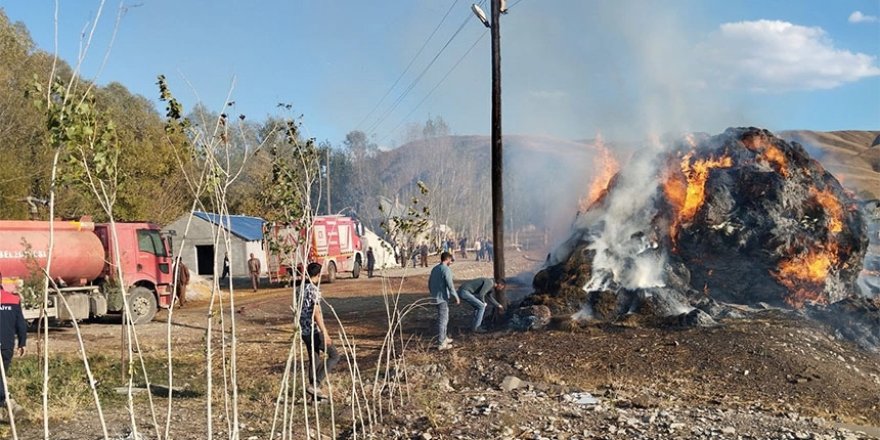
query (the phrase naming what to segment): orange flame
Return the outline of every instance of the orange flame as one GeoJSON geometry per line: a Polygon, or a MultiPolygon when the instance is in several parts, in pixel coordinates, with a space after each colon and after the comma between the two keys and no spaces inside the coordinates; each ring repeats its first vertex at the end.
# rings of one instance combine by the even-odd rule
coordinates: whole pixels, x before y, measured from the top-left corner
{"type": "Polygon", "coordinates": [[[772,168],[778,172],[784,177],[788,176],[787,160],[783,152],[766,138],[762,136],[750,136],[742,140],[743,144],[750,150],[759,154],[757,159],[770,164],[772,168]]]}
{"type": "Polygon", "coordinates": [[[592,146],[598,150],[598,154],[594,161],[594,173],[586,196],[580,199],[579,206],[581,212],[585,212],[607,192],[609,184],[620,168],[619,164],[612,153],[606,146],[601,136],[599,134],[592,146]]]}
{"type": "Polygon", "coordinates": [[[683,221],[690,221],[704,202],[705,196],[705,184],[708,179],[710,170],[716,168],[728,168],[732,166],[732,159],[727,156],[717,159],[710,158],[698,160],[691,164],[690,161],[693,153],[690,153],[683,158],[681,163],[682,171],[686,177],[688,182],[686,199],[679,215],[683,221]]]}
{"type": "Polygon", "coordinates": [[[801,308],[807,300],[819,303],[827,303],[827,299],[824,294],[824,283],[832,268],[839,263],[836,243],[832,242],[825,248],[812,249],[803,255],[793,257],[780,263],[778,272],[774,274],[778,281],[789,289],[789,294],[785,299],[786,303],[796,308],[801,308]]]}
{"type": "Polygon", "coordinates": [[[692,161],[695,152],[691,151],[680,160],[680,173],[673,169],[668,175],[663,186],[665,196],[677,213],[670,227],[670,236],[674,243],[678,234],[679,225],[691,221],[705,201],[705,186],[709,176],[710,170],[717,168],[728,168],[733,165],[732,158],[725,156],[717,159],[709,158],[692,161]]]}
{"type": "MultiPolygon", "coordinates": [[[[780,283],[788,288],[790,294],[784,299],[788,304],[796,308],[800,308],[808,301],[826,304],[828,300],[824,292],[825,281],[831,272],[839,263],[838,245],[831,236],[831,241],[826,246],[818,246],[801,255],[790,258],[781,262],[778,271],[774,275],[780,283]]],[[[830,189],[820,190],[812,186],[810,192],[812,199],[823,208],[825,214],[828,232],[835,235],[843,231],[843,222],[844,208],[841,202],[830,189]]]]}
{"type": "Polygon", "coordinates": [[[811,190],[811,195],[823,208],[826,216],[826,220],[829,232],[835,234],[840,233],[843,229],[843,215],[844,209],[838,198],[828,189],[819,192],[814,186],[811,190]]]}
{"type": "Polygon", "coordinates": [[[773,146],[769,146],[764,152],[762,157],[772,165],[774,165],[774,168],[784,177],[788,176],[787,162],[785,157],[781,150],[773,146]]]}

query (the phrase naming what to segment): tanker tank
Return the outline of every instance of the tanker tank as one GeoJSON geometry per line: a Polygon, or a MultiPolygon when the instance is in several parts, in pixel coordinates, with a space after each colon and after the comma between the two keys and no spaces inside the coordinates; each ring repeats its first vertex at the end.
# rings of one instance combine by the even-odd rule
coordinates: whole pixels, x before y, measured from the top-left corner
{"type": "MultiPolygon", "coordinates": [[[[104,271],[105,261],[104,245],[94,231],[96,226],[92,222],[58,221],[54,224],[55,236],[50,276],[55,280],[61,280],[69,286],[81,286],[97,278],[104,271]]],[[[45,269],[48,259],[49,237],[49,222],[39,221],[0,221],[0,271],[6,283],[5,288],[12,288],[9,279],[25,279],[41,269],[45,269]]]]}

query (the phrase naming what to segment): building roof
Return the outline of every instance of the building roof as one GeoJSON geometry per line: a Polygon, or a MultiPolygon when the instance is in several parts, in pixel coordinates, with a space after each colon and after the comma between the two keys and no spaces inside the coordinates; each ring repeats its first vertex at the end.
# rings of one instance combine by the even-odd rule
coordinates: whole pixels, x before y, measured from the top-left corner
{"type": "Polygon", "coordinates": [[[256,217],[237,215],[222,216],[214,213],[209,213],[197,211],[193,213],[196,217],[223,227],[227,227],[230,232],[248,241],[261,241],[263,238],[263,225],[265,222],[262,218],[256,217]]]}

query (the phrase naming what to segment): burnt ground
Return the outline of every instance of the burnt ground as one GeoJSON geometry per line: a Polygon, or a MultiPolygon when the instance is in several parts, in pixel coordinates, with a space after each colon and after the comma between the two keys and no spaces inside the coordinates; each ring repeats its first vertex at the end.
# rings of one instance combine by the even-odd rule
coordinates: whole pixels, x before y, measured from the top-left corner
{"type": "MultiPolygon", "coordinates": [[[[372,427],[374,438],[551,439],[604,438],[880,438],[880,400],[880,356],[835,338],[827,329],[792,312],[767,310],[711,328],[643,328],[607,325],[523,333],[501,331],[475,336],[466,332],[472,309],[453,305],[450,332],[456,341],[453,350],[438,353],[431,343],[434,309],[418,309],[404,319],[409,398],[396,401],[393,414],[386,408],[383,420],[372,427]],[[576,392],[590,393],[598,402],[586,405],[570,401],[576,392]]],[[[289,289],[278,288],[236,293],[236,312],[242,439],[267,439],[292,332],[289,289]]],[[[386,312],[382,292],[400,292],[403,305],[426,297],[427,269],[407,269],[406,278],[400,269],[388,271],[385,278],[342,279],[321,288],[356,346],[364,381],[372,381],[376,359],[385,334],[386,312]]],[[[173,313],[172,324],[176,394],[171,417],[171,439],[200,439],[207,438],[205,364],[207,300],[198,300],[173,313]]],[[[94,407],[84,379],[74,330],[61,327],[50,332],[53,381],[63,381],[51,391],[50,439],[103,438],[94,407]]],[[[99,378],[98,386],[111,438],[131,438],[125,398],[114,390],[125,383],[120,376],[120,326],[111,319],[82,326],[86,349],[99,378]]],[[[19,438],[42,438],[36,334],[31,334],[30,353],[12,367],[12,392],[29,412],[18,421],[19,438]]],[[[165,344],[168,314],[162,311],[154,322],[138,327],[138,335],[152,383],[167,384],[165,344]]],[[[226,438],[222,373],[215,372],[214,438],[226,438]]],[[[155,438],[146,392],[135,394],[136,419],[144,438],[155,438]]],[[[491,275],[492,265],[460,260],[452,265],[457,281],[491,275]]],[[[349,404],[343,396],[336,404],[337,438],[352,438],[349,404]]],[[[527,271],[537,264],[520,254],[510,251],[507,271],[527,271]]],[[[167,398],[153,396],[160,427],[164,430],[167,398]]],[[[328,404],[321,404],[323,438],[331,438],[328,404]]],[[[344,383],[347,379],[345,359],[332,377],[344,383]]],[[[304,429],[298,425],[292,438],[306,438],[304,429]]],[[[8,426],[0,426],[0,436],[9,436],[8,426]]],[[[527,285],[512,289],[527,292],[527,285]]]]}

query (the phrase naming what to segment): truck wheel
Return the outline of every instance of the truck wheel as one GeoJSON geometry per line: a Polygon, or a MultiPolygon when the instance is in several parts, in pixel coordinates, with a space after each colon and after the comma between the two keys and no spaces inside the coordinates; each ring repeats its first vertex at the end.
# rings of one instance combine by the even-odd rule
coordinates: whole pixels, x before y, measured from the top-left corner
{"type": "Polygon", "coordinates": [[[361,269],[361,265],[359,260],[355,260],[353,264],[352,271],[352,278],[355,279],[359,278],[360,273],[361,269]]]}
{"type": "Polygon", "coordinates": [[[328,284],[332,283],[336,281],[337,269],[335,264],[336,263],[331,261],[329,264],[327,272],[327,282],[328,284]]]}
{"type": "Polygon", "coordinates": [[[152,321],[157,311],[157,303],[156,298],[152,291],[144,287],[133,287],[128,294],[128,304],[132,323],[138,325],[152,321]]]}

